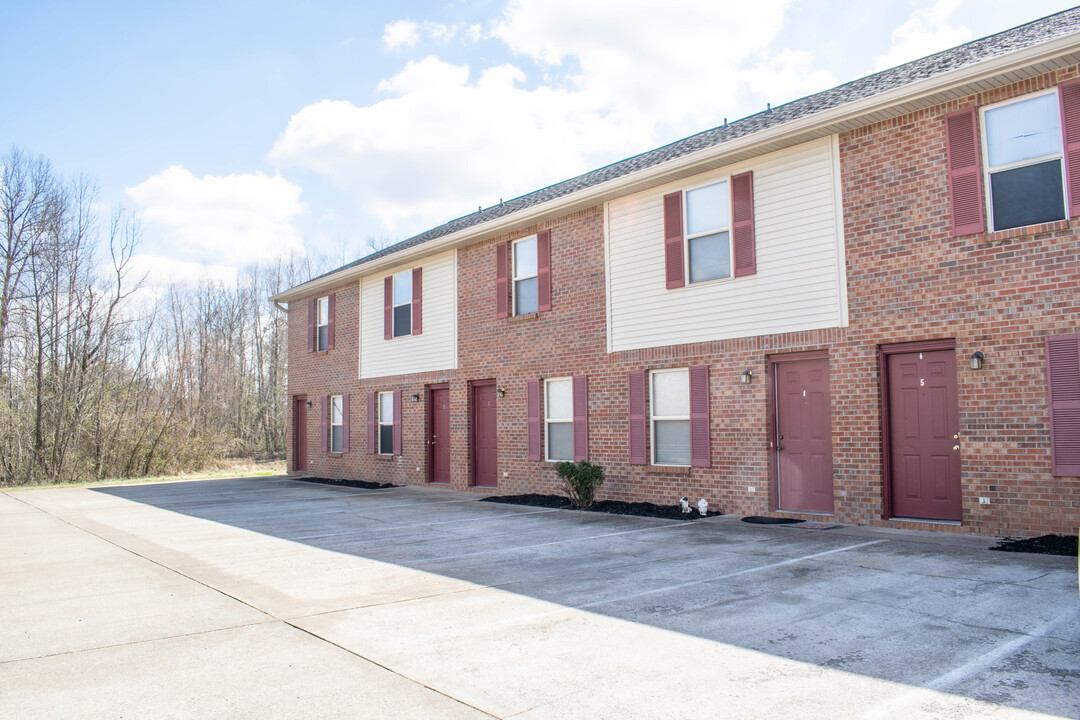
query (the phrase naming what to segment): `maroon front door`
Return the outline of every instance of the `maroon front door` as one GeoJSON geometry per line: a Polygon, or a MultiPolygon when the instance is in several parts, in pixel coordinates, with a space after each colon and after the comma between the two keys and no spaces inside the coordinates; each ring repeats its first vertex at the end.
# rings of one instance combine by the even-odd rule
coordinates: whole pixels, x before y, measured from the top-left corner
{"type": "Polygon", "coordinates": [[[959,521],[962,516],[958,412],[955,349],[887,354],[889,459],[890,466],[892,517],[959,521]]]}
{"type": "Polygon", "coordinates": [[[472,387],[472,424],[473,484],[482,487],[497,487],[497,412],[495,383],[491,382],[476,383],[472,387]]]}
{"type": "Polygon", "coordinates": [[[430,450],[429,461],[429,482],[450,484],[450,446],[449,389],[445,386],[434,386],[429,389],[429,408],[430,428],[429,446],[430,450]]]}
{"type": "Polygon", "coordinates": [[[293,470],[300,472],[307,471],[307,427],[306,396],[295,396],[294,400],[293,427],[294,427],[293,470]]]}
{"type": "Polygon", "coordinates": [[[776,362],[774,366],[776,409],[776,457],[778,502],[780,510],[833,513],[833,468],[831,450],[831,417],[829,383],[829,362],[827,358],[776,362]]]}

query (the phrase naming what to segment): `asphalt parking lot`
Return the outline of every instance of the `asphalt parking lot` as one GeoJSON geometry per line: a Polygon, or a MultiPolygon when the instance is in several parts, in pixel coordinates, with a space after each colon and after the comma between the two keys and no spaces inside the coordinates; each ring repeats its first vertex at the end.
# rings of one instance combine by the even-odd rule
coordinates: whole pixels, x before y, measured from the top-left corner
{"type": "Polygon", "coordinates": [[[797,717],[936,718],[1080,717],[1080,611],[1076,558],[990,552],[988,539],[846,527],[823,530],[747,525],[730,516],[689,523],[482,503],[473,495],[420,487],[367,490],[315,485],[275,477],[16,491],[0,494],[0,718],[322,718],[566,718],[797,717]]]}

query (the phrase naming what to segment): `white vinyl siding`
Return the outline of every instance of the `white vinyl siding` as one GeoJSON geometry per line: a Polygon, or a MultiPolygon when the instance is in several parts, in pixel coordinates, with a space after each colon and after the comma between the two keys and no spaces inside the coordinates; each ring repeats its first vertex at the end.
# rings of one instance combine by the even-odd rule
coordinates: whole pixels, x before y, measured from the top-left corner
{"type": "Polygon", "coordinates": [[[418,335],[406,335],[388,340],[384,340],[384,277],[404,271],[406,267],[391,268],[362,278],[360,288],[361,301],[360,320],[360,377],[365,379],[456,368],[457,355],[456,320],[457,309],[456,272],[456,259],[454,250],[410,264],[407,268],[422,267],[422,333],[418,335]]]}
{"type": "Polygon", "coordinates": [[[614,351],[841,326],[845,323],[842,220],[838,214],[840,189],[834,138],[826,138],[612,201],[608,205],[607,259],[609,271],[609,315],[610,351],[614,351]],[[663,195],[700,185],[752,169],[753,173],[757,274],[716,283],[689,284],[672,292],[665,287],[663,195]]]}

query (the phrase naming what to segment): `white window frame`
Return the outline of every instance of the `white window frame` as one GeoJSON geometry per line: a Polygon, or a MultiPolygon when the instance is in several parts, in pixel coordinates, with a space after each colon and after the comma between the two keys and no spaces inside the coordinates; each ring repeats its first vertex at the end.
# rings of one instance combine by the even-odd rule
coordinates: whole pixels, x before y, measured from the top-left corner
{"type": "Polygon", "coordinates": [[[318,298],[316,302],[317,310],[317,314],[315,334],[315,349],[320,352],[328,349],[329,341],[329,295],[318,298]],[[320,331],[322,328],[326,328],[325,339],[320,331]]]}
{"type": "Polygon", "coordinates": [[[690,419],[689,408],[689,367],[682,368],[670,368],[653,370],[649,371],[649,422],[650,448],[650,464],[667,467],[690,467],[690,463],[682,464],[658,463],[656,457],[656,444],[657,434],[655,429],[657,421],[685,421],[689,423],[690,419]],[[659,416],[655,414],[656,403],[655,398],[655,384],[653,378],[660,374],[681,372],[686,375],[688,392],[687,399],[687,414],[683,416],[659,416]]]}
{"type": "Polygon", "coordinates": [[[545,378],[544,385],[544,446],[545,462],[558,462],[564,460],[573,461],[573,442],[571,446],[570,458],[552,458],[550,450],[550,439],[551,435],[549,431],[550,426],[556,424],[563,424],[571,426],[571,441],[573,441],[573,426],[574,422],[573,409],[573,377],[545,378]],[[570,391],[570,415],[565,418],[550,418],[551,403],[549,401],[549,384],[554,382],[564,382],[568,384],[570,391]]]}
{"type": "Polygon", "coordinates": [[[394,409],[393,392],[379,392],[377,395],[377,405],[376,426],[377,454],[384,455],[394,455],[393,441],[394,409]],[[389,452],[384,452],[382,446],[382,429],[384,426],[391,427],[391,439],[389,452]],[[388,420],[383,417],[384,395],[390,399],[388,401],[390,417],[388,420]]]}
{"type": "Polygon", "coordinates": [[[511,278],[511,301],[512,315],[516,316],[519,315],[532,314],[539,311],[539,293],[537,296],[537,310],[527,313],[522,313],[518,312],[517,302],[518,296],[517,289],[517,285],[519,281],[537,278],[537,289],[539,292],[539,282],[538,278],[539,264],[539,248],[538,235],[533,235],[518,239],[511,244],[511,263],[512,267],[511,278]],[[518,244],[530,240],[534,241],[534,245],[536,252],[536,262],[537,270],[535,274],[519,276],[517,264],[517,248],[518,244]]]}
{"type": "Polygon", "coordinates": [[[682,190],[683,253],[684,273],[686,285],[728,281],[734,279],[733,210],[731,196],[731,175],[726,175],[682,190]],[[729,271],[727,276],[695,281],[692,280],[690,262],[690,240],[726,231],[728,235],[728,249],[729,271]],[[722,183],[726,186],[725,198],[728,205],[728,226],[716,228],[692,234],[689,231],[689,200],[688,193],[700,189],[722,183]]]}
{"type": "MultiPolygon", "coordinates": [[[[991,168],[987,130],[987,112],[1023,101],[1046,95],[1055,95],[1060,113],[1061,101],[1057,88],[1055,87],[1044,91],[1030,93],[1004,101],[981,107],[979,113],[980,148],[982,153],[982,167],[987,225],[992,233],[998,230],[994,225],[993,198],[991,183],[991,174],[1046,162],[1056,159],[1060,161],[1062,176],[1062,203],[1064,218],[1068,219],[1068,204],[1067,200],[1068,190],[1064,156],[1064,137],[1061,138],[1061,152],[1007,164],[991,168]]],[[[1059,131],[1063,131],[1059,123],[1059,131]]]]}
{"type": "Polygon", "coordinates": [[[411,268],[392,275],[391,288],[391,302],[392,306],[391,313],[391,334],[392,338],[404,337],[412,335],[412,326],[413,322],[412,313],[412,293],[413,271],[411,268]],[[406,306],[410,306],[410,320],[405,332],[397,333],[397,308],[406,306]],[[399,278],[404,278],[408,278],[410,293],[407,301],[403,303],[395,303],[394,298],[397,294],[397,285],[399,278]]]}
{"type": "Polygon", "coordinates": [[[342,453],[344,444],[344,426],[343,395],[334,395],[330,397],[330,421],[329,425],[330,441],[330,453],[342,453]],[[334,428],[341,428],[342,431],[336,447],[334,441],[334,428]],[[340,422],[334,423],[335,409],[340,422]]]}

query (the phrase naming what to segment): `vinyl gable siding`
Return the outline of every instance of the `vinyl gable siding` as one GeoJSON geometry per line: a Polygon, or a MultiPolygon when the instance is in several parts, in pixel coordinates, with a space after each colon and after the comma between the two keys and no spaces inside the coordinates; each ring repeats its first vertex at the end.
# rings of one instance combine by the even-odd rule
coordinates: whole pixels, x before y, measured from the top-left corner
{"type": "Polygon", "coordinates": [[[847,324],[838,161],[835,138],[827,138],[609,202],[608,207],[609,326],[611,351],[615,351],[833,327],[847,324]],[[757,274],[697,283],[668,290],[665,276],[664,195],[718,180],[752,169],[753,173],[757,274]]]}
{"type": "Polygon", "coordinates": [[[364,277],[360,282],[360,325],[361,329],[360,352],[360,379],[453,369],[457,366],[456,308],[456,252],[450,251],[403,266],[391,268],[374,275],[364,277]],[[423,329],[421,334],[384,339],[384,277],[422,266],[422,295],[423,329]]]}

